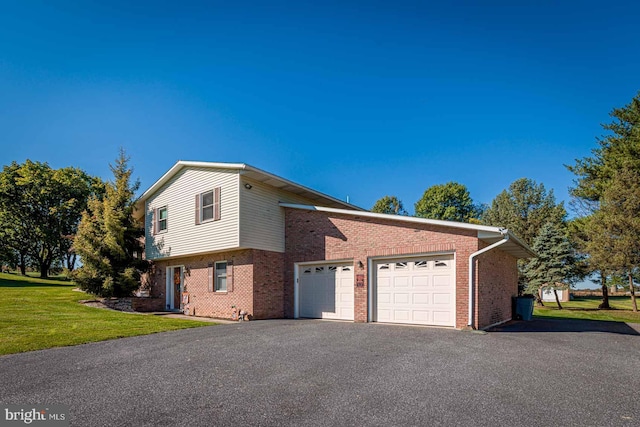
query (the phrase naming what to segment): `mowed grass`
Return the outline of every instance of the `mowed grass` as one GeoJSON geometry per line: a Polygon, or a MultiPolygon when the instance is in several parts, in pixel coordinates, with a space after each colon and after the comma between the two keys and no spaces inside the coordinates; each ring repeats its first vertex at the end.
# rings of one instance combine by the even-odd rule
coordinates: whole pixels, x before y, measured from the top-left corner
{"type": "MultiPolygon", "coordinates": [[[[545,302],[545,307],[534,307],[534,316],[544,318],[560,318],[622,322],[631,323],[640,323],[640,312],[634,313],[632,310],[632,306],[630,297],[625,297],[617,296],[615,297],[609,297],[610,310],[604,310],[598,309],[598,305],[601,303],[602,299],[598,297],[577,297],[573,300],[568,302],[560,302],[564,310],[559,310],[555,302],[545,302]]],[[[640,308],[640,298],[638,304],[640,308]]]]}
{"type": "Polygon", "coordinates": [[[11,274],[0,273],[0,355],[120,338],[188,328],[209,326],[214,324],[196,321],[165,318],[157,316],[121,312],[85,306],[77,301],[92,298],[85,293],[73,291],[76,286],[71,282],[56,280],[44,280],[11,274]]]}

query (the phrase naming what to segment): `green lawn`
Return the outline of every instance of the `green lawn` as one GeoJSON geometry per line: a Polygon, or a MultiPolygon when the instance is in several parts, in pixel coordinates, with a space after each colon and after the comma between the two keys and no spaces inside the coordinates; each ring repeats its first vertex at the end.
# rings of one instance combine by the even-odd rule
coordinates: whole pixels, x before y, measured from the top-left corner
{"type": "Polygon", "coordinates": [[[568,302],[562,302],[563,310],[558,310],[556,302],[545,302],[545,307],[534,307],[534,316],[544,318],[560,318],[611,321],[634,323],[640,323],[640,313],[633,313],[630,297],[609,297],[609,303],[612,309],[608,310],[601,310],[597,308],[602,300],[598,297],[577,297],[573,300],[568,302]]]}
{"type": "Polygon", "coordinates": [[[85,343],[187,328],[209,326],[213,324],[196,321],[165,318],[157,316],[128,313],[84,306],[78,300],[91,299],[88,295],[82,292],[71,291],[76,286],[69,281],[45,280],[11,274],[0,273],[0,355],[63,346],[75,345],[85,343]]]}

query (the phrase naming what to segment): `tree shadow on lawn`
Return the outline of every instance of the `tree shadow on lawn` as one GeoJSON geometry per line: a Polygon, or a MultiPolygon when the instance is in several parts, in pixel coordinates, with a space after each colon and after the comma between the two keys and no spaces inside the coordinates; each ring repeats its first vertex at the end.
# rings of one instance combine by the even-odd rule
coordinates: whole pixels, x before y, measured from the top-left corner
{"type": "Polygon", "coordinates": [[[59,283],[61,279],[39,279],[38,278],[39,282],[34,282],[22,280],[0,279],[0,288],[25,288],[48,287],[77,287],[73,282],[59,283]]]}
{"type": "Polygon", "coordinates": [[[489,332],[601,332],[628,335],[640,336],[640,325],[632,326],[624,322],[614,321],[607,321],[576,319],[562,319],[540,316],[536,316],[530,321],[512,321],[502,325],[490,329],[489,332]]]}

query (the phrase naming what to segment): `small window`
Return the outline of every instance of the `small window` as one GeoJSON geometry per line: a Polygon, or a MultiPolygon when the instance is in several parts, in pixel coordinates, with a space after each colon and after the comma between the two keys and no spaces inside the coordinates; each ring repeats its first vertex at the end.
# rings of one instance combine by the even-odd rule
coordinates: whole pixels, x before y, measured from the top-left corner
{"type": "Polygon", "coordinates": [[[167,206],[158,209],[158,232],[163,232],[167,230],[167,206]]]}
{"type": "Polygon", "coordinates": [[[416,269],[423,269],[428,268],[428,263],[426,260],[422,260],[420,261],[416,261],[415,264],[414,263],[416,269]]]}
{"type": "Polygon", "coordinates": [[[378,266],[378,270],[389,270],[390,267],[388,263],[384,263],[386,264],[379,264],[378,266]]]}
{"type": "Polygon", "coordinates": [[[352,267],[348,266],[343,266],[342,269],[342,271],[352,271],[352,267]]]}
{"type": "Polygon", "coordinates": [[[399,262],[395,263],[395,269],[398,270],[403,270],[408,268],[408,263],[406,262],[399,262]]]}
{"type": "Polygon", "coordinates": [[[215,292],[227,292],[227,262],[226,261],[222,262],[215,262],[215,292]]]}
{"type": "Polygon", "coordinates": [[[447,267],[449,266],[449,262],[446,260],[436,260],[435,263],[435,267],[438,268],[447,267]]]}
{"type": "Polygon", "coordinates": [[[217,187],[212,190],[202,193],[196,195],[196,225],[206,222],[220,220],[221,218],[220,212],[221,212],[220,206],[221,194],[221,187],[217,187]]]}
{"type": "Polygon", "coordinates": [[[203,222],[206,221],[214,219],[214,191],[210,191],[201,194],[201,217],[203,222]]]}
{"type": "Polygon", "coordinates": [[[337,266],[329,266],[328,269],[329,272],[335,272],[337,270],[337,266]]]}
{"type": "Polygon", "coordinates": [[[309,267],[303,269],[303,274],[310,274],[312,273],[312,269],[309,267]]]}
{"type": "Polygon", "coordinates": [[[315,267],[315,272],[318,273],[323,273],[324,271],[324,266],[320,267],[315,267]]]}

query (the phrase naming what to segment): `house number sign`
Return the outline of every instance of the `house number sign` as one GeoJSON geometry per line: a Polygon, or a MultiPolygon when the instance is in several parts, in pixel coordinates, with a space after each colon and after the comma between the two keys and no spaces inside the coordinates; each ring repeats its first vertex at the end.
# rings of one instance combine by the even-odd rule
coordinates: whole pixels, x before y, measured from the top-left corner
{"type": "Polygon", "coordinates": [[[357,274],[356,277],[356,287],[364,287],[364,274],[357,274]]]}

